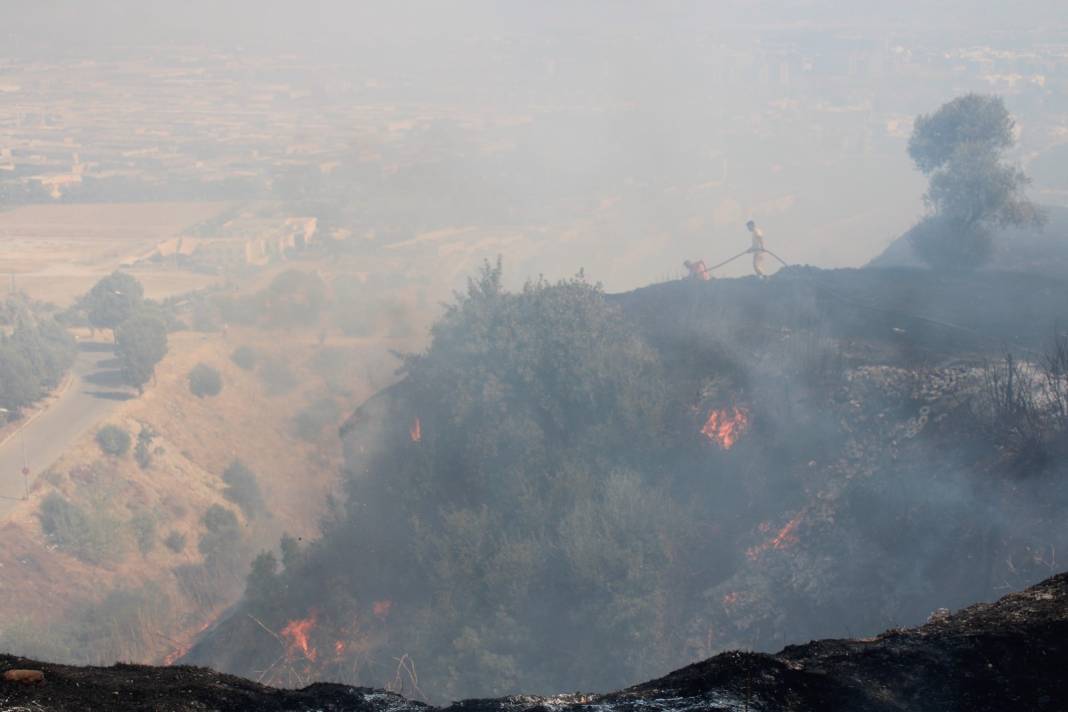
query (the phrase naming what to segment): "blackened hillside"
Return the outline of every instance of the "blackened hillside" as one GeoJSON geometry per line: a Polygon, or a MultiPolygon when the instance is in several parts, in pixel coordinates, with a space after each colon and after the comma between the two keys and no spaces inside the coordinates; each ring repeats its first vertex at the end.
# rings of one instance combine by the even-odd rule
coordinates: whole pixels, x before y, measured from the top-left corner
{"type": "MultiPolygon", "coordinates": [[[[460,701],[444,708],[450,712],[508,712],[556,710],[631,712],[638,710],[775,710],[779,712],[1002,712],[1006,710],[1064,710],[1068,702],[1068,574],[1061,574],[1022,592],[1009,595],[992,605],[977,605],[953,615],[943,614],[920,628],[892,630],[866,640],[823,640],[787,648],[774,655],[729,652],[684,668],[655,680],[610,694],[568,694],[549,697],[527,696],[460,701]]],[[[385,691],[320,683],[298,690],[277,690],[202,668],[119,665],[108,668],[74,668],[0,655],[0,670],[35,669],[45,672],[45,682],[30,686],[0,681],[0,702],[4,709],[37,710],[41,712],[85,710],[178,712],[188,710],[241,711],[432,712],[436,709],[385,691]]]]}

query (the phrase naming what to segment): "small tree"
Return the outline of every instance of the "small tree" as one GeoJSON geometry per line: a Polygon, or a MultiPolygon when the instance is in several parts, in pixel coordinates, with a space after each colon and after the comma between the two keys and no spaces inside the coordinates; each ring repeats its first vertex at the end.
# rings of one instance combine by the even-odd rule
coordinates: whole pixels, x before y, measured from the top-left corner
{"type": "Polygon", "coordinates": [[[171,531],[165,539],[164,542],[168,549],[175,553],[181,553],[184,549],[186,545],[186,537],[183,533],[176,531],[171,531]]]}
{"type": "Polygon", "coordinates": [[[10,344],[0,344],[0,406],[7,411],[9,416],[16,414],[25,406],[31,403],[41,395],[41,390],[32,365],[23,355],[10,344]]]}
{"type": "Polygon", "coordinates": [[[154,369],[167,352],[167,335],[165,323],[154,314],[143,311],[135,314],[120,324],[115,333],[116,353],[120,363],[120,370],[124,381],[142,393],[144,386],[154,375],[154,369]]]}
{"type": "Polygon", "coordinates": [[[220,372],[216,369],[204,363],[198,363],[189,373],[189,387],[191,392],[198,397],[211,396],[218,395],[222,389],[222,381],[220,372]]]}
{"type": "Polygon", "coordinates": [[[260,488],[255,473],[239,460],[234,460],[225,470],[222,477],[227,486],[223,493],[225,497],[239,506],[247,518],[251,519],[264,512],[266,508],[260,488]]]}
{"type": "Polygon", "coordinates": [[[243,345],[235,349],[231,355],[231,359],[236,365],[244,370],[252,370],[255,366],[258,359],[258,355],[255,349],[247,345],[243,345]]]}
{"type": "Polygon", "coordinates": [[[954,269],[974,268],[986,262],[992,252],[992,227],[1039,225],[1043,218],[1035,206],[1023,197],[1023,190],[1029,181],[1022,171],[1004,162],[1003,152],[1014,145],[1014,122],[1000,97],[971,94],[950,101],[933,114],[918,117],[908,147],[909,154],[920,171],[931,178],[924,199],[930,212],[909,234],[910,242],[920,257],[933,266],[954,269]]]}
{"type": "Polygon", "coordinates": [[[144,302],[143,287],[137,279],[127,274],[116,271],[96,283],[83,299],[90,324],[93,328],[114,329],[133,315],[144,302]]]}
{"type": "Polygon", "coordinates": [[[126,453],[129,449],[131,442],[131,438],[128,432],[120,427],[110,424],[104,426],[97,431],[96,438],[97,442],[101,449],[106,454],[116,456],[120,456],[126,453]]]}
{"type": "Polygon", "coordinates": [[[156,433],[150,426],[142,424],[141,428],[138,435],[134,453],[136,461],[142,469],[147,469],[151,466],[152,460],[151,443],[156,433]]]}

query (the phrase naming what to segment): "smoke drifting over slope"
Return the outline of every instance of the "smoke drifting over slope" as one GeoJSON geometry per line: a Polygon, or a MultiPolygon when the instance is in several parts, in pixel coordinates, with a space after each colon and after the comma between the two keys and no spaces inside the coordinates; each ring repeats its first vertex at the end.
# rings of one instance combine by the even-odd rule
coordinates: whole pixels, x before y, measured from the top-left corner
{"type": "MultiPolygon", "coordinates": [[[[248,674],[279,661],[265,679],[289,682],[326,676],[357,684],[388,685],[433,699],[567,689],[607,690],[734,647],[769,650],[828,634],[854,635],[923,622],[932,613],[1035,582],[1056,569],[1056,551],[1067,543],[1057,520],[1064,504],[1065,380],[1057,365],[1016,378],[1008,405],[996,338],[1028,354],[1045,348],[1064,282],[1045,282],[1034,328],[1021,333],[1012,316],[974,302],[979,277],[947,284],[924,272],[789,270],[768,282],[677,282],[607,299],[582,282],[532,285],[519,294],[502,293],[498,273],[490,269],[436,326],[430,350],[407,363],[405,380],[362,407],[342,430],[349,478],[346,503],[325,525],[324,539],[278,562],[262,559],[241,608],[194,649],[186,660],[248,674]],[[264,628],[278,628],[305,624],[311,641],[276,650],[264,628]],[[940,300],[920,313],[892,298],[905,282],[914,296],[937,288],[940,300]]],[[[1035,293],[1034,278],[999,275],[1003,295],[1035,293]]]]}
{"type": "MultiPolygon", "coordinates": [[[[0,641],[94,662],[157,652],[290,687],[321,679],[382,686],[436,702],[473,695],[614,689],[734,647],[769,650],[811,638],[868,634],[1023,587],[1056,571],[1065,545],[1066,385],[1064,219],[1040,237],[1006,234],[989,273],[920,270],[897,242],[876,269],[857,269],[907,230],[922,212],[923,182],[904,150],[914,117],[965,91],[1002,94],[1017,123],[1018,147],[1005,159],[1035,174],[1035,202],[1064,203],[1068,37],[1058,2],[907,2],[537,3],[151,2],[4,4],[0,126],[0,202],[21,212],[1,237],[39,250],[10,268],[31,290],[57,277],[61,240],[78,243],[74,278],[91,282],[104,262],[161,283],[197,279],[193,292],[168,285],[158,303],[179,346],[161,387],[146,377],[136,456],[107,455],[40,480],[71,498],[27,517],[30,543],[79,569],[83,589],[106,561],[109,581],[138,582],[80,603],[57,634],[0,626],[0,641]],[[789,264],[767,280],[751,279],[749,258],[715,269],[712,281],[678,280],[684,258],[716,264],[750,245],[749,218],[789,264]],[[45,220],[49,209],[107,205],[121,218],[92,233],[77,210],[45,220]],[[188,224],[162,226],[162,205],[190,205],[188,224]],[[80,645],[100,633],[125,645],[80,645]],[[179,630],[160,634],[144,621],[159,619],[179,630]],[[132,501],[100,496],[105,484],[132,501]],[[141,585],[149,569],[165,583],[141,585]]],[[[62,315],[87,326],[78,304],[62,315]]]]}

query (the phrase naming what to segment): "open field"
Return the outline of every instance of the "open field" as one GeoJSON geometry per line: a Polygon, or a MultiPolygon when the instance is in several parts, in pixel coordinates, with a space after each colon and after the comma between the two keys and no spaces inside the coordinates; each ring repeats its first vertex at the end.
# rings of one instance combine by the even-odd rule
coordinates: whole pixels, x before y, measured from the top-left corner
{"type": "MultiPolygon", "coordinates": [[[[16,287],[37,299],[67,305],[88,289],[97,279],[150,250],[153,245],[219,213],[227,203],[126,203],[31,205],[0,212],[0,274],[6,275],[7,287],[13,278],[16,287]]],[[[147,296],[157,298],[203,286],[212,280],[211,276],[184,272],[134,271],[145,286],[147,296]]]]}

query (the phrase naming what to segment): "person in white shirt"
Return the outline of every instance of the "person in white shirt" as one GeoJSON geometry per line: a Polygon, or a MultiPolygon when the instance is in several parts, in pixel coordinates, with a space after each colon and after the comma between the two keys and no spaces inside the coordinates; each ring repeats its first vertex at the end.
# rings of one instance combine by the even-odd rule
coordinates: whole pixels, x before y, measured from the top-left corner
{"type": "Polygon", "coordinates": [[[767,276],[763,268],[766,251],[763,232],[758,228],[753,220],[750,220],[745,224],[751,235],[752,240],[749,252],[753,254],[753,269],[757,276],[764,278],[767,276]]]}

